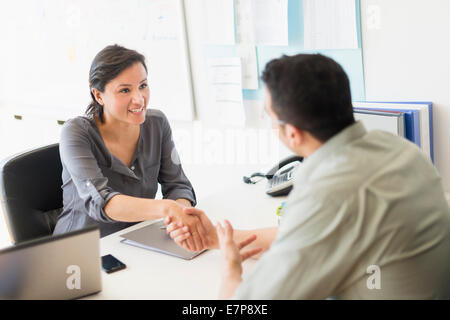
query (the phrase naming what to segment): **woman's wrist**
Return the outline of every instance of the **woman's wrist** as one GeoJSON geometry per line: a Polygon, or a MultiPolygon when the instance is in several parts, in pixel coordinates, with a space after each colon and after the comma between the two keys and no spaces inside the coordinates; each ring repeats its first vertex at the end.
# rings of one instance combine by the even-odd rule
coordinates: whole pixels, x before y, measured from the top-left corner
{"type": "Polygon", "coordinates": [[[192,205],[190,201],[184,198],[180,198],[174,201],[176,201],[176,202],[184,207],[192,207],[192,205]]]}
{"type": "Polygon", "coordinates": [[[162,218],[166,218],[166,217],[170,216],[171,212],[173,212],[176,206],[177,208],[179,205],[175,200],[167,199],[161,199],[163,200],[159,200],[161,204],[160,213],[162,218]]]}

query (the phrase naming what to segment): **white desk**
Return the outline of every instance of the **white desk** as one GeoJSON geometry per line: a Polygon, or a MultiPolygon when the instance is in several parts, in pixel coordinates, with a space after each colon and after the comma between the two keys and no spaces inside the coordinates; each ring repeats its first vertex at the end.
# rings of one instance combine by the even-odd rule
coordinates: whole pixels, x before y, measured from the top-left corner
{"type": "MultiPolygon", "coordinates": [[[[221,262],[220,250],[209,250],[190,261],[120,243],[121,239],[120,235],[153,222],[146,221],[103,238],[100,241],[101,255],[112,254],[127,265],[126,269],[108,275],[102,271],[102,291],[85,299],[184,299],[188,300],[203,299],[218,299],[221,275],[220,260],[221,262]]],[[[204,210],[213,223],[227,219],[231,222],[234,228],[247,229],[276,226],[277,222],[276,209],[287,197],[271,198],[265,194],[265,180],[255,185],[246,185],[238,182],[235,187],[224,189],[213,196],[203,198],[199,197],[197,208],[204,210]]],[[[250,259],[244,263],[244,276],[254,265],[256,261],[250,259]]]]}

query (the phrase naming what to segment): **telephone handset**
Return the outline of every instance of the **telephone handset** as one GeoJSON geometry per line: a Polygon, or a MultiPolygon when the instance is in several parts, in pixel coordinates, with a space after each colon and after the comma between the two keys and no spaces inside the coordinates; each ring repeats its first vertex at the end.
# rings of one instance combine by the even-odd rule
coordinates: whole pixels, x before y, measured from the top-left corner
{"type": "Polygon", "coordinates": [[[255,173],[248,177],[243,177],[245,183],[252,184],[257,183],[252,180],[253,177],[265,177],[268,181],[266,189],[266,193],[271,196],[281,196],[289,194],[293,186],[293,182],[292,180],[295,170],[298,166],[303,160],[303,158],[295,155],[294,156],[290,156],[282,160],[265,174],[259,173],[255,173]]]}

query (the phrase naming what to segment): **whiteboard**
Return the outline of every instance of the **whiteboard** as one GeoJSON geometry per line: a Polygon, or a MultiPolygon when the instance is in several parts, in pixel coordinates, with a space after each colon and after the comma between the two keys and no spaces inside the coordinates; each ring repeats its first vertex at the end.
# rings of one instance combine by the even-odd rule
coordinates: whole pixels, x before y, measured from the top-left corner
{"type": "Polygon", "coordinates": [[[145,55],[149,73],[150,97],[149,106],[160,109],[172,120],[192,120],[194,114],[192,88],[186,37],[183,0],[67,0],[63,1],[45,0],[15,0],[2,5],[0,16],[0,35],[3,49],[8,48],[7,52],[3,51],[0,62],[1,69],[0,78],[0,102],[17,107],[31,108],[44,112],[59,112],[66,109],[81,115],[84,112],[90,100],[88,79],[90,64],[97,53],[107,45],[118,44],[137,51],[145,55]]]}

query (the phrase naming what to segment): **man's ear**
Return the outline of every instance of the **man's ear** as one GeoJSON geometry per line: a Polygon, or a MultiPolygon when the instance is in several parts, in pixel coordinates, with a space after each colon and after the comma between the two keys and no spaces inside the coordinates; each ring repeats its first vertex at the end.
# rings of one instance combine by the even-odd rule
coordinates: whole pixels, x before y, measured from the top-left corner
{"type": "Polygon", "coordinates": [[[102,99],[101,93],[98,89],[94,88],[93,87],[91,91],[94,97],[97,102],[98,103],[103,106],[104,106],[104,103],[102,99]]]}
{"type": "Polygon", "coordinates": [[[287,140],[290,145],[290,147],[295,148],[299,146],[303,142],[305,135],[304,137],[305,131],[301,130],[290,124],[286,124],[285,127],[285,131],[287,140]]]}

